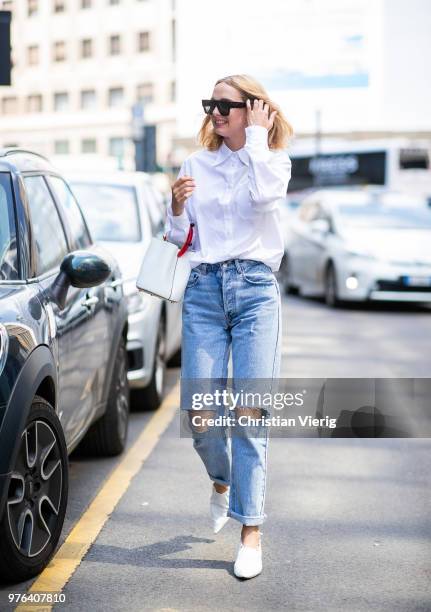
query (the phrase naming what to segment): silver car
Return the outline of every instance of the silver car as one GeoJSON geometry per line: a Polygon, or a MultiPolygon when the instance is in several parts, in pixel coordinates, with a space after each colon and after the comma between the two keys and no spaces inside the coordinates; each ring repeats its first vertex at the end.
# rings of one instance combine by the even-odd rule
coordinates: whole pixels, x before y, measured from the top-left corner
{"type": "Polygon", "coordinates": [[[152,237],[163,233],[165,217],[165,207],[162,196],[155,188],[148,174],[137,172],[111,172],[98,175],[92,173],[68,174],[69,183],[82,208],[92,233],[98,242],[114,255],[120,266],[123,278],[123,287],[128,303],[128,334],[127,343],[129,384],[132,390],[132,397],[135,407],[154,409],[160,405],[163,394],[166,365],[180,366],[181,322],[181,303],[171,303],[138,291],[136,287],[136,280],[144,254],[152,237]]]}
{"type": "Polygon", "coordinates": [[[431,210],[421,198],[401,193],[390,192],[382,188],[370,186],[366,188],[324,189],[317,190],[302,201],[297,214],[291,221],[287,243],[287,257],[286,284],[290,290],[298,290],[303,296],[324,296],[327,304],[332,306],[339,305],[345,300],[387,300],[417,302],[431,302],[431,210]]]}

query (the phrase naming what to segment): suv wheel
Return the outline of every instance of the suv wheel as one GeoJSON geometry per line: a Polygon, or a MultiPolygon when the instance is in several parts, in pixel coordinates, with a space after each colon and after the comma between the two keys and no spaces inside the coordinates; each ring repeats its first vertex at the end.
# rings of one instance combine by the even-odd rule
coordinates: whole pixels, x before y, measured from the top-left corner
{"type": "Polygon", "coordinates": [[[36,396],[33,400],[25,428],[20,438],[18,453],[9,485],[3,517],[0,523],[0,576],[2,580],[16,582],[24,581],[39,574],[48,563],[54,552],[60,536],[64,521],[67,503],[68,489],[68,455],[62,427],[53,407],[43,398],[36,396]]]}
{"type": "Polygon", "coordinates": [[[127,353],[123,337],[118,346],[108,398],[106,411],[103,416],[92,425],[79,446],[79,453],[103,456],[114,456],[120,454],[126,446],[130,407],[130,396],[127,375],[127,353]]]}

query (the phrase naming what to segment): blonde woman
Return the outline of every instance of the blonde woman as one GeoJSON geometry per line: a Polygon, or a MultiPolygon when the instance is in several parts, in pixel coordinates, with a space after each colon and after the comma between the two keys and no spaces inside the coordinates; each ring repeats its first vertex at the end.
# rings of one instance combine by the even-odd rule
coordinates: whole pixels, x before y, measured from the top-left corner
{"type": "MultiPolygon", "coordinates": [[[[197,379],[226,381],[230,350],[232,353],[233,379],[272,379],[280,376],[281,346],[281,307],[279,286],[274,274],[279,268],[284,248],[280,212],[280,198],[285,197],[291,174],[291,162],[285,148],[292,129],[279,107],[269,97],[262,85],[248,75],[233,75],[217,80],[210,99],[201,101],[206,114],[199,133],[199,143],[203,148],[186,158],[172,187],[172,200],[168,208],[166,227],[167,239],[181,246],[185,242],[190,222],[194,222],[194,237],[190,254],[192,267],[183,302],[182,325],[181,409],[188,410],[193,433],[193,444],[204,464],[211,481],[210,512],[216,534],[231,517],[243,524],[234,572],[237,577],[250,578],[262,572],[262,551],[259,527],[267,517],[264,512],[267,466],[268,430],[258,436],[233,435],[229,441],[226,435],[214,435],[205,419],[215,415],[214,410],[195,410],[183,388],[185,380],[196,385],[197,379]]],[[[242,414],[257,417],[267,415],[266,409],[239,406],[234,410],[237,421],[242,414]]],[[[225,406],[215,409],[217,414],[225,414],[225,406]]]]}

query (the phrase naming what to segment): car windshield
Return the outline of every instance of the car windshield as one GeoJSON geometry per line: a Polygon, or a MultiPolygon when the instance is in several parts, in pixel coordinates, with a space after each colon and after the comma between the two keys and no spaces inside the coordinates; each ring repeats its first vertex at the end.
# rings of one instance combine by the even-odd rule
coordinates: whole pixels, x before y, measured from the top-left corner
{"type": "Polygon", "coordinates": [[[336,216],[340,225],[355,228],[378,228],[411,229],[431,229],[431,209],[425,207],[415,206],[408,207],[404,206],[391,206],[372,203],[364,205],[348,205],[342,204],[337,207],[336,216]]]}
{"type": "Polygon", "coordinates": [[[110,184],[77,182],[70,181],[71,186],[85,215],[91,233],[95,240],[102,241],[137,242],[141,240],[141,231],[138,212],[136,194],[134,187],[110,184]]]}

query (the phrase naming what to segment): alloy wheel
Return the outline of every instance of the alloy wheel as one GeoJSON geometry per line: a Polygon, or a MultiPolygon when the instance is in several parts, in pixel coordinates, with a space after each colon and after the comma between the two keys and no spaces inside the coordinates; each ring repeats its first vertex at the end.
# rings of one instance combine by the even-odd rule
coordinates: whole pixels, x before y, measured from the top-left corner
{"type": "Polygon", "coordinates": [[[20,553],[27,557],[34,557],[41,553],[50,542],[53,529],[56,525],[60,507],[62,491],[63,472],[60,448],[54,431],[46,421],[38,419],[29,423],[22,434],[21,441],[16,464],[11,477],[6,505],[10,531],[14,542],[20,553]]]}
{"type": "Polygon", "coordinates": [[[129,412],[128,389],[128,385],[126,363],[126,359],[121,359],[118,365],[118,371],[116,383],[116,405],[118,417],[118,429],[120,438],[124,440],[126,436],[128,425],[129,412]]]}
{"type": "Polygon", "coordinates": [[[159,326],[155,360],[155,379],[157,394],[161,396],[163,392],[163,388],[165,373],[165,356],[166,348],[165,343],[164,324],[162,319],[159,326]]]}

